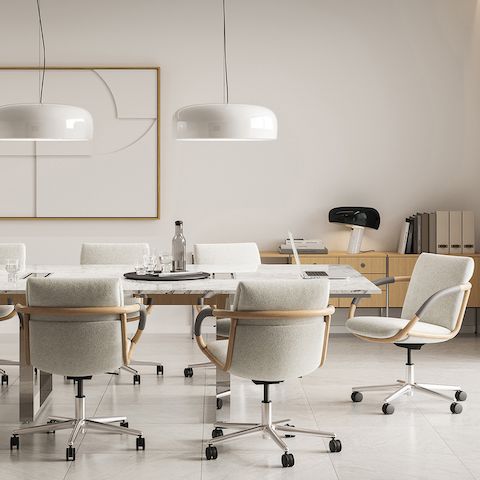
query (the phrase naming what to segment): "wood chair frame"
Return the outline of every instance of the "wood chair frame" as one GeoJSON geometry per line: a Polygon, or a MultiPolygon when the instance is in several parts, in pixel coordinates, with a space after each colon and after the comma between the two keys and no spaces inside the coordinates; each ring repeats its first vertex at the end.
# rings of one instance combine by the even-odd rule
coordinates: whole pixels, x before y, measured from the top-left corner
{"type": "Polygon", "coordinates": [[[320,360],[319,367],[323,366],[326,358],[330,331],[331,317],[335,311],[334,306],[330,305],[324,309],[318,310],[300,310],[278,311],[271,310],[261,311],[236,311],[207,308],[201,310],[197,317],[195,327],[195,335],[197,343],[205,356],[219,368],[224,371],[229,371],[232,362],[235,342],[236,329],[239,319],[244,320],[286,319],[292,319],[318,317],[324,317],[325,326],[322,352],[320,360]],[[201,333],[201,326],[204,319],[211,316],[218,318],[230,318],[231,322],[228,340],[227,355],[224,363],[208,350],[208,347],[201,333]]]}
{"type": "Polygon", "coordinates": [[[24,331],[24,338],[25,343],[24,347],[26,355],[25,357],[27,365],[31,365],[30,358],[30,343],[29,324],[31,315],[68,316],[94,315],[99,317],[110,315],[118,315],[118,319],[121,323],[122,358],[125,365],[128,365],[133,354],[134,349],[142,334],[144,325],[141,325],[140,318],[141,320],[140,311],[142,307],[140,304],[123,306],[101,307],[33,307],[16,304],[15,311],[19,314],[20,322],[20,326],[24,331]],[[139,321],[139,325],[134,335],[130,341],[130,347],[128,347],[127,328],[127,323],[131,321],[139,321]],[[139,312],[137,316],[128,320],[128,314],[139,312]]]}
{"type": "MultiPolygon", "coordinates": [[[[453,338],[457,335],[462,325],[465,312],[472,287],[471,283],[467,283],[439,290],[433,294],[427,299],[403,328],[394,335],[386,338],[378,338],[365,336],[353,333],[353,335],[363,340],[379,343],[393,343],[405,340],[410,335],[420,338],[446,340],[453,338]],[[462,291],[464,292],[462,301],[454,328],[449,335],[433,334],[412,331],[415,325],[420,320],[425,311],[435,302],[440,298],[448,294],[462,291]]],[[[396,277],[387,277],[373,281],[377,286],[402,282],[409,282],[412,276],[398,276],[396,277]]],[[[350,306],[348,319],[352,318],[362,297],[355,297],[350,306]]]]}

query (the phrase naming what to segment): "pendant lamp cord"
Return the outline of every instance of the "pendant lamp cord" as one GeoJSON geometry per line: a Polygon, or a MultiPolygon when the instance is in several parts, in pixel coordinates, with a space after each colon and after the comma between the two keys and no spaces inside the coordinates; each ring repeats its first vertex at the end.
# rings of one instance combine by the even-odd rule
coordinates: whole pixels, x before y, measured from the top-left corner
{"type": "Polygon", "coordinates": [[[42,44],[43,54],[43,62],[41,82],[40,93],[40,104],[44,103],[43,102],[43,97],[44,83],[46,67],[46,52],[44,35],[42,19],[40,7],[40,0],[36,0],[37,6],[39,24],[42,44]]]}
{"type": "Polygon", "coordinates": [[[227,53],[227,49],[226,26],[226,15],[225,0],[223,0],[223,36],[224,58],[224,100],[228,105],[229,101],[229,95],[228,76],[227,53]]]}

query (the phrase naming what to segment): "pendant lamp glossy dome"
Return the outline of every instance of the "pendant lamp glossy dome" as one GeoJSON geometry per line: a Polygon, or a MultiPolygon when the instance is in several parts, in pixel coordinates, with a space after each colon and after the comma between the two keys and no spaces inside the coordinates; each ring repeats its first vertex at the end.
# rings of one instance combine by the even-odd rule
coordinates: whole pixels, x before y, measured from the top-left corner
{"type": "Polygon", "coordinates": [[[273,140],[277,139],[277,119],[273,111],[263,106],[225,103],[226,104],[204,104],[187,106],[180,109],[175,113],[176,133],[177,140],[192,141],[199,141],[203,140],[210,141],[242,141],[273,140]]]}
{"type": "Polygon", "coordinates": [[[91,114],[86,110],[80,107],[68,105],[36,103],[30,104],[17,104],[0,106],[0,140],[21,141],[84,141],[92,139],[93,133],[93,120],[91,114]]]}

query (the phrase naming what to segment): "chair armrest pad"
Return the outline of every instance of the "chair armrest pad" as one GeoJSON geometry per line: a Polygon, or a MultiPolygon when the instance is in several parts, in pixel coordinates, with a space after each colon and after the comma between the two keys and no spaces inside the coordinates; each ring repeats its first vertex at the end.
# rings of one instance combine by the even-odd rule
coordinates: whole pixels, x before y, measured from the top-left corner
{"type": "Polygon", "coordinates": [[[145,329],[147,318],[147,309],[146,305],[142,304],[140,304],[139,317],[138,329],[143,331],[145,329]]]}
{"type": "Polygon", "coordinates": [[[471,283],[466,283],[468,284],[463,284],[445,288],[438,291],[431,295],[420,307],[417,311],[415,315],[420,319],[424,313],[428,308],[430,306],[438,300],[446,295],[463,292],[471,288],[471,283]]]}
{"type": "Polygon", "coordinates": [[[208,317],[213,316],[213,309],[211,308],[203,308],[198,314],[196,318],[195,323],[194,332],[197,337],[201,336],[201,326],[204,319],[208,317]]]}

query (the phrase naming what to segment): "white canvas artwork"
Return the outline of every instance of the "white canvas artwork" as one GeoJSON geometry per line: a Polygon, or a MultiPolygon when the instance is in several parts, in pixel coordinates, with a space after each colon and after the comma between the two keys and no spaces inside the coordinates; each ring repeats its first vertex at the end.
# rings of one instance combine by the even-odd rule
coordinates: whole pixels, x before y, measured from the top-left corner
{"type": "MultiPolygon", "coordinates": [[[[2,181],[0,192],[0,218],[159,218],[159,69],[153,68],[83,68],[47,69],[45,78],[44,103],[70,104],[85,108],[93,115],[94,135],[92,142],[0,142],[0,177],[2,181]]],[[[0,68],[0,105],[38,102],[39,82],[39,69],[16,69],[0,68]]]]}

